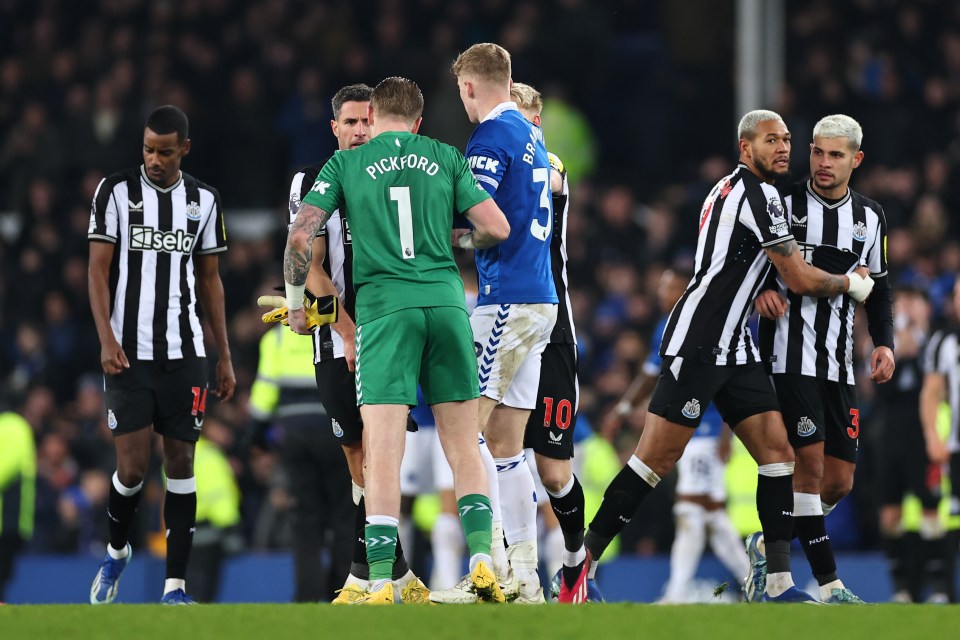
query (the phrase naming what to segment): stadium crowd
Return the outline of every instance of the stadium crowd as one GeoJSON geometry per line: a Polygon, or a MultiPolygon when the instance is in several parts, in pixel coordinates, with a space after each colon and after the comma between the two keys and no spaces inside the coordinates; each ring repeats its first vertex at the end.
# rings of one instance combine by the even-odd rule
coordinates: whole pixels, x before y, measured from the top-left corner
{"type": "MultiPolygon", "coordinates": [[[[158,104],[175,103],[189,115],[194,146],[183,167],[220,188],[226,210],[229,250],[220,261],[238,393],[231,403],[209,407],[203,435],[227,455],[240,487],[242,519],[236,530],[243,545],[279,549],[289,544],[284,479],[273,455],[244,443],[249,389],[256,373],[258,340],[265,330],[255,299],[279,283],[289,180],[294,170],[332,154],[330,96],[340,85],[402,75],[417,80],[427,98],[423,133],[463,148],[470,131],[448,69],[457,53],[478,40],[499,42],[512,52],[515,77],[544,91],[547,146],[567,161],[571,175],[569,273],[580,342],[581,428],[591,426],[629,456],[644,414],[637,410],[624,433],[604,433],[598,428],[636,373],[647,352],[647,338],[659,317],[655,288],[664,268],[692,262],[697,214],[708,189],[733,166],[732,2],[655,3],[620,0],[599,5],[582,0],[545,2],[381,0],[371,12],[356,3],[252,0],[101,0],[97,3],[0,1],[0,377],[4,403],[26,417],[37,440],[37,510],[31,552],[103,552],[105,502],[115,461],[103,401],[98,342],[87,299],[86,238],[91,197],[102,176],[139,162],[143,117],[158,104]],[[231,233],[230,213],[246,210],[273,231],[264,235],[231,233]]],[[[852,187],[882,204],[888,221],[891,281],[928,290],[938,326],[954,320],[949,299],[960,264],[960,227],[952,213],[960,200],[960,3],[928,0],[801,1],[788,5],[786,85],[771,108],[782,114],[794,135],[793,170],[804,177],[812,125],[826,113],[849,113],[864,125],[866,157],[852,187]]],[[[864,425],[858,481],[849,500],[857,509],[846,548],[871,549],[878,544],[875,452],[883,416],[870,414],[873,385],[865,374],[860,382],[864,425]]],[[[661,512],[657,528],[643,529],[642,518],[624,534],[623,552],[667,551],[672,534],[668,495],[643,507],[661,512]]],[[[140,537],[160,531],[159,465],[155,465],[141,517],[140,537]]],[[[863,331],[860,357],[871,348],[863,331]]]]}

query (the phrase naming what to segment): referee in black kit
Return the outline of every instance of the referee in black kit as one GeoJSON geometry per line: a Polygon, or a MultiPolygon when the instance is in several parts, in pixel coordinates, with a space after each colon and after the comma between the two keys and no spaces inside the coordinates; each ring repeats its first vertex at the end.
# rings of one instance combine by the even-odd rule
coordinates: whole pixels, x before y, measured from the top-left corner
{"type": "Polygon", "coordinates": [[[218,269],[218,254],[226,250],[225,226],[219,192],[180,170],[181,160],[190,152],[187,117],[178,107],[167,105],[155,109],[146,120],[142,146],[143,164],[109,176],[100,183],[94,196],[89,227],[89,298],[101,345],[101,364],[104,371],[108,425],[114,435],[118,469],[113,476],[108,505],[110,539],[105,557],[90,589],[90,604],[107,604],[116,599],[120,575],[132,557],[128,534],[140,497],[151,449],[151,427],[163,436],[164,465],[167,481],[163,515],[167,531],[166,578],[161,602],[165,604],[195,604],[185,591],[185,578],[196,520],[196,482],[193,469],[195,444],[200,435],[207,399],[207,370],[201,322],[197,309],[198,297],[213,334],[219,356],[214,393],[221,401],[231,399],[236,385],[226,331],[223,288],[218,269]]]}

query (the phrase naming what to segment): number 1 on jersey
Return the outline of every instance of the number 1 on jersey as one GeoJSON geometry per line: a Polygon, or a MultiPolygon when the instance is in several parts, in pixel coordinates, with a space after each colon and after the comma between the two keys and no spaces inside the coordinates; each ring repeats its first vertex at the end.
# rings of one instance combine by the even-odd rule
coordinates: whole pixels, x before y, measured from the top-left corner
{"type": "Polygon", "coordinates": [[[390,187],[390,196],[391,200],[396,201],[398,206],[399,230],[402,257],[404,260],[415,258],[412,216],[412,211],[409,187],[390,187]]]}

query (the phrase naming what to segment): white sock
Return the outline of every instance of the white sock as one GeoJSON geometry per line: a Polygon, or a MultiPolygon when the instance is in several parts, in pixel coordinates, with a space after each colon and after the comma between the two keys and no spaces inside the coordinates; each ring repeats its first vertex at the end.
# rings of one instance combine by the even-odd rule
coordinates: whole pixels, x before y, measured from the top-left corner
{"type": "Polygon", "coordinates": [[[748,574],[750,570],[749,560],[744,552],[743,540],[734,528],[728,514],[725,509],[721,508],[707,513],[707,521],[709,532],[709,543],[714,553],[733,576],[740,578],[748,574]]]}
{"type": "Polygon", "coordinates": [[[773,597],[779,596],[791,587],[795,586],[791,572],[779,572],[777,573],[769,573],[767,576],[766,588],[765,593],[773,597]]]}
{"type": "Polygon", "coordinates": [[[822,501],[821,502],[821,506],[824,517],[828,515],[836,508],[837,504],[828,504],[822,501]]]}
{"type": "Polygon", "coordinates": [[[537,514],[536,491],[533,476],[525,459],[523,452],[511,457],[495,459],[500,489],[500,504],[505,535],[508,545],[512,546],[520,542],[530,542],[536,547],[537,534],[536,521],[537,514]]]}
{"type": "Polygon", "coordinates": [[[493,569],[498,579],[505,579],[509,573],[509,564],[504,543],[502,517],[499,488],[499,482],[496,469],[496,464],[482,435],[478,435],[480,453],[488,480],[488,495],[491,504],[492,518],[492,533],[491,554],[493,565],[493,569]]]}
{"type": "Polygon", "coordinates": [[[819,586],[820,601],[823,602],[830,598],[834,589],[841,589],[845,588],[841,580],[837,579],[826,584],[819,586]]]}
{"type": "Polygon", "coordinates": [[[543,560],[546,570],[548,576],[552,576],[560,569],[564,562],[565,547],[563,533],[559,526],[556,526],[547,530],[543,538],[541,547],[543,560]]]}
{"type": "Polygon", "coordinates": [[[348,574],[348,576],[344,584],[344,588],[352,584],[357,586],[364,590],[368,588],[369,584],[369,580],[365,579],[361,579],[357,577],[352,574],[348,574]]]}
{"type": "Polygon", "coordinates": [[[410,582],[417,579],[417,577],[412,570],[408,569],[408,571],[402,576],[396,580],[392,580],[393,584],[399,588],[403,588],[410,582]]]}
{"type": "Polygon", "coordinates": [[[486,562],[489,567],[492,562],[492,558],[489,555],[481,553],[476,553],[471,556],[469,562],[469,569],[471,573],[480,561],[486,562]]]}
{"type": "Polygon", "coordinates": [[[164,588],[164,595],[173,591],[180,589],[185,591],[185,579],[169,579],[165,579],[164,588]]]}
{"type": "Polygon", "coordinates": [[[462,573],[462,560],[465,541],[459,518],[455,515],[447,513],[440,513],[431,532],[431,542],[433,554],[433,566],[430,581],[430,588],[434,590],[444,590],[453,587],[460,580],[462,573]]]}
{"type": "Polygon", "coordinates": [[[124,548],[120,550],[114,549],[108,542],[107,547],[107,552],[109,556],[113,559],[121,559],[127,557],[129,548],[128,546],[124,546],[124,548]]]}
{"type": "Polygon", "coordinates": [[[701,558],[706,542],[706,512],[702,505],[681,501],[675,504],[673,509],[676,525],[676,531],[670,554],[670,575],[664,593],[663,599],[672,602],[682,602],[685,598],[685,591],[694,575],[701,558]]]}

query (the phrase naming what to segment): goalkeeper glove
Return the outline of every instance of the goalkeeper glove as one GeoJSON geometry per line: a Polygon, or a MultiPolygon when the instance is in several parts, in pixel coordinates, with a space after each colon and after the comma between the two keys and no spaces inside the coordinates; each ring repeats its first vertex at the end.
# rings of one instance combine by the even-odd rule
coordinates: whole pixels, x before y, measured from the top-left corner
{"type": "MultiPolygon", "coordinates": [[[[322,326],[338,322],[339,306],[337,295],[330,295],[317,297],[307,290],[304,297],[304,307],[308,328],[312,331],[322,326]]],[[[258,306],[275,307],[262,315],[262,322],[269,324],[278,322],[288,326],[288,319],[289,311],[286,305],[286,299],[282,296],[272,296],[268,295],[258,297],[258,306]]]]}

